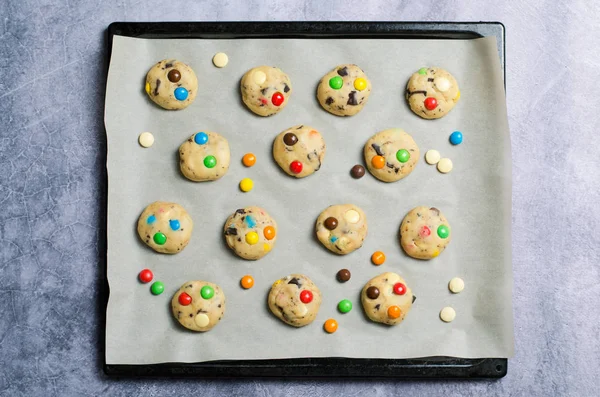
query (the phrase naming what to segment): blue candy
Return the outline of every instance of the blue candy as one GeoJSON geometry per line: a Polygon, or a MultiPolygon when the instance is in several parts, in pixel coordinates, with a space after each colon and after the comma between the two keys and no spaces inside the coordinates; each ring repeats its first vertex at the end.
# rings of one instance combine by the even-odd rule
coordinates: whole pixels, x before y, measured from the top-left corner
{"type": "Polygon", "coordinates": [[[338,237],[334,236],[331,236],[330,238],[330,242],[333,244],[334,243],[338,240],[338,237]]]}
{"type": "Polygon", "coordinates": [[[208,141],[208,135],[204,132],[200,132],[195,135],[194,140],[196,144],[203,145],[207,143],[208,141]]]}
{"type": "Polygon", "coordinates": [[[188,97],[188,90],[182,87],[179,87],[175,89],[174,94],[175,98],[180,101],[183,101],[187,99],[188,97]]]}
{"type": "Polygon", "coordinates": [[[457,145],[461,144],[463,140],[463,136],[461,132],[459,131],[455,131],[450,135],[449,139],[451,144],[456,145],[457,145]]]}
{"type": "Polygon", "coordinates": [[[177,220],[170,220],[169,222],[171,229],[175,231],[180,229],[180,222],[177,220]]]}
{"type": "Polygon", "coordinates": [[[253,216],[248,215],[247,217],[246,215],[245,221],[248,227],[250,228],[254,228],[256,225],[256,221],[251,217],[253,216]]]}
{"type": "Polygon", "coordinates": [[[154,215],[150,215],[147,219],[147,223],[150,224],[154,223],[156,221],[156,217],[154,215]]]}

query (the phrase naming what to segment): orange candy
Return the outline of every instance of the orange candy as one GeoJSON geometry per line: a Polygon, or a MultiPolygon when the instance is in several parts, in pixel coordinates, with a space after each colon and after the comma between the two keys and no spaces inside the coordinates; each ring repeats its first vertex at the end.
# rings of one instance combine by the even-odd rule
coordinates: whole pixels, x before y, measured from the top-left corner
{"type": "Polygon", "coordinates": [[[373,157],[371,161],[372,166],[376,169],[381,169],[384,167],[386,162],[384,157],[382,156],[376,155],[378,156],[373,157]]]}
{"type": "Polygon", "coordinates": [[[249,289],[253,287],[254,283],[254,280],[252,276],[250,275],[246,275],[244,276],[243,276],[240,282],[242,287],[245,289],[249,289]]]}
{"type": "Polygon", "coordinates": [[[377,251],[372,254],[371,259],[374,264],[378,266],[384,263],[386,259],[386,258],[384,253],[380,251],[377,251]]]}
{"type": "Polygon", "coordinates": [[[401,315],[401,311],[399,307],[394,305],[395,306],[390,306],[387,311],[388,317],[395,319],[399,318],[401,315]]]}
{"type": "Polygon", "coordinates": [[[327,333],[333,333],[337,331],[338,325],[337,321],[334,319],[328,319],[324,324],[324,328],[327,333]]]}
{"type": "Polygon", "coordinates": [[[272,226],[267,226],[263,231],[264,236],[267,240],[271,240],[275,237],[276,233],[275,228],[272,226]]]}
{"type": "Polygon", "coordinates": [[[256,158],[254,154],[252,153],[248,153],[244,155],[242,160],[243,164],[247,167],[251,167],[255,164],[256,160],[256,158]]]}

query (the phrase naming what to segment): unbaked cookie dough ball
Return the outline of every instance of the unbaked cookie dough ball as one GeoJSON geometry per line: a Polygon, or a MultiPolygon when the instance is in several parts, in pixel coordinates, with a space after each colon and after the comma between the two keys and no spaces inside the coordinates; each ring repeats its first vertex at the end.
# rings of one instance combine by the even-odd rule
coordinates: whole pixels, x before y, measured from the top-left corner
{"type": "Polygon", "coordinates": [[[185,177],[193,181],[211,181],[221,178],[228,170],[230,163],[230,148],[227,140],[217,133],[206,131],[194,134],[179,147],[180,163],[180,170],[185,177]]]}
{"type": "Polygon", "coordinates": [[[273,146],[273,157],[282,170],[288,174],[297,178],[302,178],[312,174],[320,169],[326,150],[325,142],[321,134],[315,129],[309,126],[303,125],[299,125],[290,128],[282,132],[275,138],[273,146]]]}
{"type": "Polygon", "coordinates": [[[395,182],[409,175],[414,169],[418,161],[420,155],[418,146],[410,135],[399,128],[395,128],[382,131],[374,135],[367,141],[364,147],[364,152],[365,162],[370,173],[378,179],[384,182],[395,182]]]}
{"type": "Polygon", "coordinates": [[[366,216],[362,209],[353,204],[343,204],[341,205],[333,205],[324,210],[317,219],[315,227],[317,237],[324,246],[331,251],[337,254],[343,255],[351,253],[362,246],[367,234],[367,221],[366,216]]]}
{"type": "Polygon", "coordinates": [[[404,279],[396,273],[386,272],[373,278],[366,283],[361,292],[361,301],[365,312],[372,321],[389,325],[396,325],[403,321],[405,317],[410,310],[416,298],[404,279]]]}
{"type": "Polygon", "coordinates": [[[317,90],[317,98],[322,107],[328,112],[338,116],[351,116],[360,112],[367,102],[371,91],[371,83],[364,71],[354,64],[346,64],[338,66],[324,76],[320,81],[317,90]]]}
{"type": "Polygon", "coordinates": [[[301,274],[292,274],[274,282],[268,296],[268,304],[271,311],[274,315],[287,324],[296,327],[301,327],[310,324],[316,317],[321,304],[321,293],[317,286],[306,276],[301,274]]]}
{"type": "Polygon", "coordinates": [[[190,105],[194,100],[197,94],[198,84],[197,78],[193,70],[187,65],[177,60],[171,59],[166,59],[159,62],[150,69],[146,76],[145,91],[153,102],[166,109],[173,110],[178,110],[183,109],[190,105]]]}
{"type": "Polygon", "coordinates": [[[270,116],[279,112],[287,105],[290,96],[292,92],[292,86],[289,76],[280,69],[276,67],[264,66],[260,66],[251,69],[245,73],[241,80],[241,91],[242,99],[245,104],[251,111],[260,116],[270,116]]]}
{"type": "Polygon", "coordinates": [[[412,75],[408,82],[406,89],[406,98],[412,111],[419,116],[425,119],[435,119],[440,118],[447,114],[453,108],[460,98],[460,92],[457,81],[450,73],[443,69],[436,67],[424,68],[420,69],[412,75]]]}
{"type": "Polygon", "coordinates": [[[277,239],[277,225],[275,221],[263,208],[252,206],[236,210],[227,220],[224,227],[224,235],[227,244],[239,257],[250,260],[256,260],[261,258],[271,251],[277,239]]]}
{"type": "Polygon", "coordinates": [[[139,236],[145,244],[157,252],[169,254],[175,254],[180,252],[186,247],[190,240],[193,228],[193,223],[191,217],[183,207],[176,203],[156,201],[147,206],[138,219],[137,231],[139,236]]]}
{"type": "Polygon", "coordinates": [[[414,258],[421,259],[431,259],[437,257],[446,247],[449,243],[451,239],[450,225],[439,209],[432,207],[421,206],[413,209],[404,217],[400,227],[400,243],[406,254],[414,258]]]}
{"type": "Polygon", "coordinates": [[[193,331],[203,332],[208,331],[218,324],[225,312],[225,296],[222,289],[218,285],[206,281],[199,280],[195,281],[189,281],[182,285],[181,287],[174,295],[171,302],[172,311],[173,315],[182,326],[193,331]]]}

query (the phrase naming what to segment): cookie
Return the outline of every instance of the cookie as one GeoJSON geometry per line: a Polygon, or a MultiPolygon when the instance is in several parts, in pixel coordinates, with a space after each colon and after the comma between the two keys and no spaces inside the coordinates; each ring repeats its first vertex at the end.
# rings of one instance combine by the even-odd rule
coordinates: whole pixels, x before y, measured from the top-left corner
{"type": "Polygon", "coordinates": [[[271,251],[277,239],[277,225],[274,219],[263,209],[255,206],[236,210],[227,220],[224,227],[224,235],[227,244],[239,257],[250,260],[256,260],[261,258],[271,251]]]}
{"type": "Polygon", "coordinates": [[[325,142],[321,134],[313,128],[305,125],[299,125],[290,128],[282,132],[275,138],[273,146],[273,157],[282,170],[288,174],[297,178],[302,178],[312,174],[320,169],[326,150],[325,142]]]}
{"type": "Polygon", "coordinates": [[[371,83],[364,71],[354,64],[347,64],[338,66],[328,73],[320,80],[317,90],[317,98],[322,107],[328,112],[338,116],[351,116],[356,114],[362,110],[368,99],[371,91],[371,83]]]}
{"type": "Polygon", "coordinates": [[[153,102],[166,109],[173,110],[178,110],[183,109],[190,105],[194,100],[197,94],[198,84],[197,78],[193,70],[187,65],[179,61],[173,59],[165,60],[159,62],[150,69],[146,76],[145,91],[153,102]]]}
{"type": "Polygon", "coordinates": [[[311,323],[317,316],[322,299],[320,290],[307,276],[299,274],[292,274],[274,282],[268,296],[268,304],[270,309],[273,314],[287,324],[296,327],[302,327],[311,323]]]}
{"type": "Polygon", "coordinates": [[[366,216],[362,209],[352,204],[343,204],[341,205],[333,205],[324,210],[317,219],[315,227],[317,237],[322,244],[328,249],[337,254],[344,255],[352,252],[362,246],[367,234],[367,221],[366,216]]]}
{"type": "Polygon", "coordinates": [[[425,119],[435,119],[443,117],[453,108],[460,98],[460,92],[457,81],[450,73],[443,69],[434,67],[422,68],[417,72],[412,75],[407,84],[405,96],[412,111],[419,116],[425,119]]]}
{"type": "Polygon", "coordinates": [[[198,280],[196,281],[189,281],[182,285],[174,295],[171,302],[172,311],[173,315],[182,326],[193,331],[205,332],[210,330],[219,323],[223,316],[226,308],[225,301],[225,296],[222,289],[218,285],[206,281],[198,280]]]}
{"type": "Polygon", "coordinates": [[[420,155],[419,148],[411,136],[399,128],[395,128],[382,131],[371,137],[366,143],[364,147],[364,154],[365,162],[370,173],[378,179],[384,182],[395,182],[405,177],[411,173],[416,165],[420,155]]]}
{"type": "Polygon", "coordinates": [[[290,96],[292,92],[292,86],[289,76],[280,69],[276,67],[264,66],[260,66],[251,69],[245,73],[241,80],[241,93],[243,102],[251,111],[260,116],[270,116],[279,112],[287,105],[290,96]]]}
{"type": "Polygon", "coordinates": [[[388,272],[379,275],[373,278],[366,283],[361,292],[361,303],[366,314],[372,321],[389,325],[396,325],[403,321],[410,310],[416,298],[404,279],[396,273],[388,272]]]}
{"type": "Polygon", "coordinates": [[[225,138],[214,132],[205,131],[207,132],[199,132],[193,135],[188,139],[179,147],[180,163],[180,170],[185,177],[193,181],[211,181],[221,178],[228,170],[230,163],[230,150],[228,142],[225,138]]]}
{"type": "Polygon", "coordinates": [[[190,240],[193,228],[193,223],[191,217],[183,207],[176,203],[156,201],[147,206],[138,219],[137,232],[144,243],[157,252],[169,254],[175,254],[180,252],[186,247],[190,240]]]}
{"type": "Polygon", "coordinates": [[[451,240],[450,225],[439,209],[432,207],[421,206],[413,209],[404,217],[400,227],[400,243],[406,254],[414,258],[421,259],[431,259],[436,257],[444,250],[451,240]]]}

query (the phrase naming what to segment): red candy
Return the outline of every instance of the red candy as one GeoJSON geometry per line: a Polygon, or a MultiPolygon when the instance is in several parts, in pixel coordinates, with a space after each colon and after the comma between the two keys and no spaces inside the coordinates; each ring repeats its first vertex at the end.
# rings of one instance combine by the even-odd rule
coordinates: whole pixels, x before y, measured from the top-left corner
{"type": "Polygon", "coordinates": [[[186,293],[184,292],[179,295],[178,300],[181,305],[186,306],[192,303],[192,297],[186,293]]]}
{"type": "Polygon", "coordinates": [[[424,105],[427,110],[434,110],[437,106],[438,104],[436,99],[432,97],[427,97],[424,101],[424,105]]]}
{"type": "Polygon", "coordinates": [[[396,283],[393,288],[395,294],[399,295],[403,295],[405,294],[407,290],[405,285],[401,283],[396,283]]]}
{"type": "Polygon", "coordinates": [[[297,161],[293,161],[290,165],[290,169],[293,173],[298,174],[302,172],[303,166],[301,162],[297,161]]]}
{"type": "Polygon", "coordinates": [[[143,283],[147,283],[153,280],[153,275],[152,271],[148,269],[143,269],[139,274],[139,280],[143,283]]]}
{"type": "Polygon", "coordinates": [[[280,106],[284,101],[284,95],[279,92],[275,92],[272,97],[271,100],[274,106],[280,106]]]}
{"type": "Polygon", "coordinates": [[[260,100],[262,104],[266,105],[268,102],[269,101],[265,98],[261,98],[260,100]]]}
{"type": "Polygon", "coordinates": [[[300,294],[300,299],[303,303],[307,304],[311,302],[313,299],[313,295],[311,291],[307,290],[303,290],[300,294]]]}
{"type": "Polygon", "coordinates": [[[420,234],[422,238],[427,237],[431,234],[431,230],[426,226],[423,226],[421,229],[420,234]]]}

